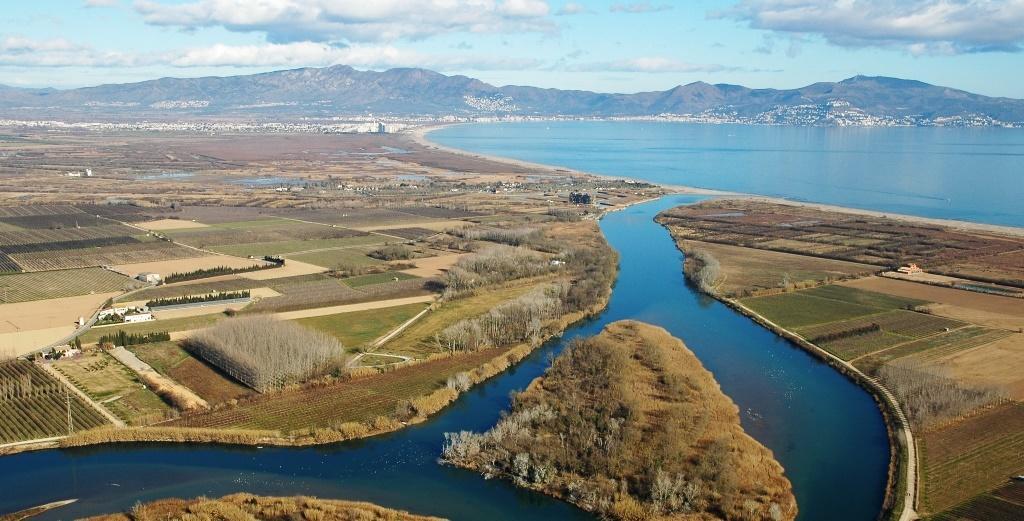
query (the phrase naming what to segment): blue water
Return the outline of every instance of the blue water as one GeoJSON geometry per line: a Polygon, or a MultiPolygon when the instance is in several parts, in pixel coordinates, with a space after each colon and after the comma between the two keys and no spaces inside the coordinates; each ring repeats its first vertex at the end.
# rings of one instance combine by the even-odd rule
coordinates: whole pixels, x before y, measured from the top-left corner
{"type": "Polygon", "coordinates": [[[782,197],[887,212],[1024,227],[1024,130],[993,128],[817,128],[642,122],[592,122],[571,121],[458,125],[431,132],[429,138],[437,143],[465,150],[653,182],[782,197]]]}
{"type": "Polygon", "coordinates": [[[814,358],[714,300],[701,296],[685,283],[681,273],[681,256],[667,232],[652,219],[660,210],[697,200],[688,196],[672,196],[610,214],[600,224],[611,245],[621,254],[620,275],[606,311],[595,319],[571,328],[563,338],[547,343],[515,368],[469,391],[433,419],[392,434],[365,440],[311,448],[256,448],[159,444],[110,445],[0,457],[0,513],[61,499],[80,498],[79,503],[49,513],[41,519],[64,519],[130,508],[135,502],[167,497],[216,496],[239,491],[267,494],[303,494],[372,501],[382,505],[459,520],[568,520],[593,518],[572,506],[514,486],[502,480],[485,480],[476,473],[437,465],[444,431],[489,429],[509,405],[509,392],[522,389],[546,368],[549,355],[558,353],[571,337],[596,334],[608,322],[631,317],[663,326],[688,344],[740,408],[745,430],[774,451],[793,483],[802,520],[865,521],[876,519],[884,493],[889,447],[882,418],[869,395],[814,358]]]}

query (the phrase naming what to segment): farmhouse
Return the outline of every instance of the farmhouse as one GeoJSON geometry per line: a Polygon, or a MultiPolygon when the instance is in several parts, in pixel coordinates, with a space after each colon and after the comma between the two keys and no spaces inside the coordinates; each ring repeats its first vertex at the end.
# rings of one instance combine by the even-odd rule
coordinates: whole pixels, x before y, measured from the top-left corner
{"type": "Polygon", "coordinates": [[[135,323],[149,321],[154,320],[152,313],[145,312],[147,313],[140,313],[129,315],[124,316],[124,323],[135,323]]]}
{"type": "Polygon", "coordinates": [[[136,279],[147,283],[154,284],[158,284],[162,281],[162,277],[159,273],[149,272],[139,273],[136,277],[136,279]]]}
{"type": "Polygon", "coordinates": [[[923,271],[917,264],[913,263],[909,263],[909,264],[902,266],[897,269],[898,272],[910,275],[923,273],[923,271]]]}

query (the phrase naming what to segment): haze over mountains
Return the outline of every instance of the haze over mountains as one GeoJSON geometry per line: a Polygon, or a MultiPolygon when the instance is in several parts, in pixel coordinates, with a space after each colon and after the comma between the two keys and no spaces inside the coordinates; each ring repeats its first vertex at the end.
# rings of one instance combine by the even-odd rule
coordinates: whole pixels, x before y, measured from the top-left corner
{"type": "Polygon", "coordinates": [[[425,69],[406,68],[375,72],[340,65],[323,68],[306,68],[230,77],[174,78],[64,90],[0,87],[0,116],[16,119],[79,119],[117,120],[147,118],[315,118],[372,114],[380,116],[476,117],[499,116],[547,117],[634,117],[673,115],[683,119],[778,124],[834,125],[1024,125],[1024,100],[989,97],[912,80],[858,76],[838,82],[822,82],[795,89],[753,89],[737,85],[697,82],[664,91],[616,94],[517,86],[497,87],[466,76],[448,76],[425,69]]]}

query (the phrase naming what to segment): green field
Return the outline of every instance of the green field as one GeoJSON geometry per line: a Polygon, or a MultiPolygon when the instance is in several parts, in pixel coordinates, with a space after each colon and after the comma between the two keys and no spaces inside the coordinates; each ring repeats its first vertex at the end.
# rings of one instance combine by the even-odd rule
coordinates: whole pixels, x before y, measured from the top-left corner
{"type": "Polygon", "coordinates": [[[353,288],[389,282],[413,279],[419,277],[401,272],[385,272],[383,273],[372,274],[342,279],[343,283],[353,288]]]}
{"type": "Polygon", "coordinates": [[[302,325],[325,332],[335,337],[348,348],[353,348],[365,345],[382,336],[413,317],[426,308],[427,304],[417,303],[387,308],[328,315],[296,320],[302,325]]]}
{"type": "Polygon", "coordinates": [[[12,303],[84,295],[92,293],[106,293],[123,291],[127,287],[137,287],[136,283],[124,276],[98,267],[77,269],[0,275],[0,303],[12,303]]]}
{"type": "Polygon", "coordinates": [[[793,292],[776,295],[741,299],[742,303],[759,314],[784,328],[791,329],[875,314],[880,313],[887,310],[854,303],[809,295],[802,292],[793,292]]]}
{"type": "Polygon", "coordinates": [[[77,387],[130,425],[144,425],[163,420],[172,409],[154,393],[146,388],[133,372],[106,353],[96,352],[69,359],[63,359],[55,362],[54,367],[63,374],[77,387]]]}
{"type": "Polygon", "coordinates": [[[331,269],[341,266],[359,267],[380,264],[384,262],[370,257],[369,258],[361,248],[341,248],[288,256],[287,258],[331,269]]]}
{"type": "Polygon", "coordinates": [[[297,240],[215,246],[208,248],[214,251],[231,255],[242,256],[250,256],[275,255],[314,250],[376,244],[382,244],[389,239],[375,235],[369,235],[334,239],[297,240]]]}

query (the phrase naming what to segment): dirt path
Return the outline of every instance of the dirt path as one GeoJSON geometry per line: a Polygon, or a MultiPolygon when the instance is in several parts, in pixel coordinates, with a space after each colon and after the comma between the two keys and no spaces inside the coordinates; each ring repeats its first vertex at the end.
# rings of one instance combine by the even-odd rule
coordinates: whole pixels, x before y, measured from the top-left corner
{"type": "Polygon", "coordinates": [[[84,401],[91,406],[113,424],[118,427],[126,427],[125,423],[114,415],[108,410],[72,384],[65,376],[54,368],[49,364],[37,364],[68,388],[84,401]]]}
{"type": "Polygon", "coordinates": [[[272,316],[282,320],[291,320],[335,314],[369,310],[387,308],[409,304],[433,302],[436,298],[434,294],[409,297],[343,305],[277,313],[272,316]]]}

